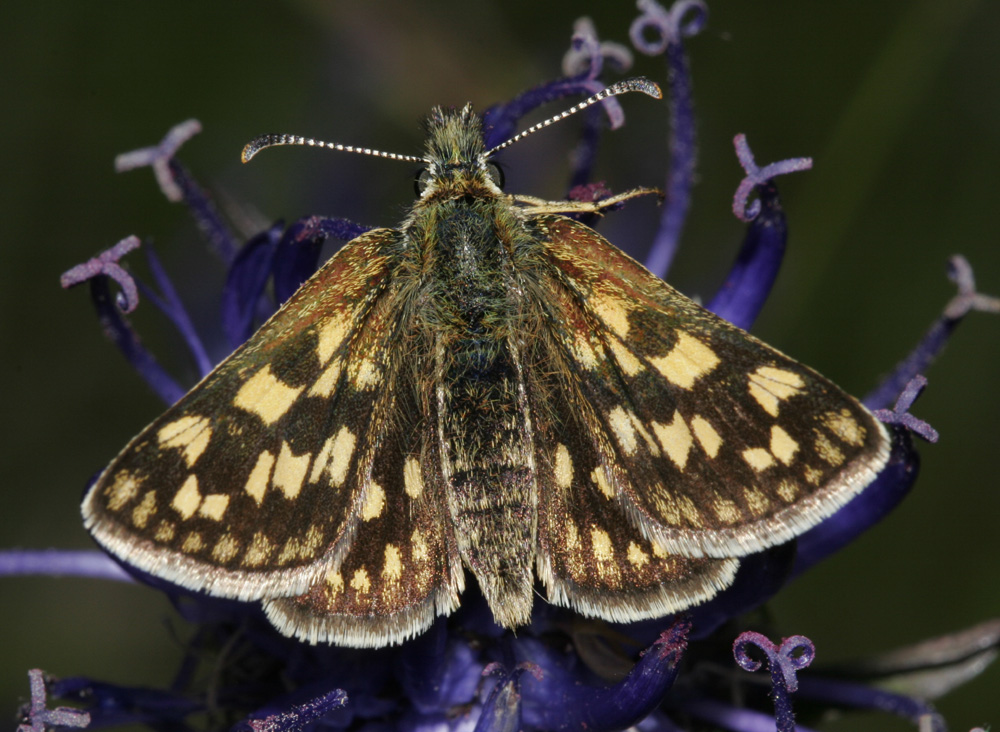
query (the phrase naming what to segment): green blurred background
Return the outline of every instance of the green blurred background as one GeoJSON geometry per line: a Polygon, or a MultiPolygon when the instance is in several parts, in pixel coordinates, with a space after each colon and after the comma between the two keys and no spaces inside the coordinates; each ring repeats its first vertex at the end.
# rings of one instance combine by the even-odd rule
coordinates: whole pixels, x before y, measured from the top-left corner
{"type": "MultiPolygon", "coordinates": [[[[162,408],[101,335],[84,289],[60,291],[58,274],[131,233],[153,238],[207,335],[215,322],[221,267],[204,255],[185,211],[162,200],[148,171],[113,174],[114,154],[156,142],[171,124],[197,116],[205,131],[185,147],[180,158],[248,221],[319,213],[393,225],[412,196],[411,169],[399,163],[305,150],[272,151],[245,168],[237,160],[242,144],[261,132],[286,131],[407,153],[420,151],[420,119],[432,105],[473,102],[479,109],[556,75],[576,17],[590,13],[604,39],[624,41],[635,10],[631,3],[431,2],[101,2],[35,0],[0,3],[0,228],[0,329],[4,479],[0,483],[0,537],[3,547],[91,547],[78,517],[78,500],[87,479],[162,408]]],[[[937,0],[830,3],[780,1],[713,3],[707,31],[689,41],[702,152],[694,204],[671,282],[688,293],[711,295],[738,246],[743,229],[728,210],[740,176],[730,138],[745,131],[760,162],[811,154],[816,170],[780,181],[791,230],[791,247],[778,286],[754,331],[858,394],[864,393],[914,344],[954,291],[945,274],[946,257],[959,251],[970,258],[983,291],[1000,294],[1000,4],[974,0],[937,0]]],[[[1000,437],[1000,319],[973,313],[929,376],[931,385],[915,411],[942,432],[940,444],[923,446],[923,471],[914,493],[886,522],[788,588],[771,605],[782,633],[809,635],[825,661],[885,650],[1000,615],[1000,560],[994,538],[1000,507],[1000,481],[992,463],[1000,437]]],[[[27,668],[133,684],[164,684],[175,670],[180,650],[168,626],[178,623],[164,600],[148,589],[73,579],[0,579],[0,719],[9,719],[27,694],[27,668]]],[[[636,95],[624,100],[628,125],[608,138],[599,173],[614,190],[663,182],[666,108],[636,95]]],[[[518,145],[507,158],[508,190],[559,198],[574,127],[567,123],[518,145]]],[[[1000,667],[938,703],[954,730],[1000,721],[1000,667]]],[[[657,222],[654,207],[639,202],[601,225],[611,240],[640,255],[657,222]]],[[[145,303],[135,321],[157,353],[176,352],[177,343],[145,303]]],[[[836,721],[830,729],[908,729],[895,720],[875,715],[836,721]]],[[[634,71],[664,82],[663,60],[641,57],[634,71]]],[[[183,359],[164,358],[189,384],[195,375],[183,359]]]]}

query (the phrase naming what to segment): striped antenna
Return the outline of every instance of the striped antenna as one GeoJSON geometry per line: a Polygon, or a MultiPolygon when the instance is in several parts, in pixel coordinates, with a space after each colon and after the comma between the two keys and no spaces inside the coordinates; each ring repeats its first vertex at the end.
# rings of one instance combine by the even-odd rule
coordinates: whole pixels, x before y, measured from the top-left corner
{"type": "Polygon", "coordinates": [[[662,98],[662,92],[657,84],[643,77],[638,77],[617,82],[561,113],[532,126],[504,142],[492,148],[485,154],[486,158],[539,130],[549,126],[592,105],[610,97],[626,93],[637,91],[657,99],[662,98]]]}
{"type": "Polygon", "coordinates": [[[424,158],[380,151],[368,148],[362,148],[323,141],[295,135],[270,133],[262,135],[255,138],[244,147],[241,157],[243,163],[247,163],[262,150],[266,148],[281,145],[294,145],[320,147],[339,151],[355,153],[407,162],[426,163],[424,158]]]}

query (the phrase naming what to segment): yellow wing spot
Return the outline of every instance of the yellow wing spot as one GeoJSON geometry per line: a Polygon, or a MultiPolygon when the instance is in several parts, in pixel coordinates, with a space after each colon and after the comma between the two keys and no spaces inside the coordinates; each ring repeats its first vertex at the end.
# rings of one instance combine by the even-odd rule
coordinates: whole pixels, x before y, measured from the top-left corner
{"type": "Polygon", "coordinates": [[[144,529],[150,518],[156,511],[155,490],[150,490],[145,493],[141,502],[133,509],[132,516],[132,521],[133,525],[140,529],[144,529]]]}
{"type": "Polygon", "coordinates": [[[799,448],[798,442],[791,437],[787,432],[777,425],[773,425],[771,429],[770,452],[786,466],[790,465],[795,455],[799,448]]]}
{"type": "Polygon", "coordinates": [[[333,485],[339,487],[345,482],[356,440],[355,435],[345,426],[340,429],[335,438],[331,452],[331,459],[329,463],[330,478],[333,485]]]}
{"type": "Polygon", "coordinates": [[[302,543],[298,537],[291,537],[286,542],[279,554],[276,561],[278,565],[283,565],[299,557],[302,547],[302,543]]]}
{"type": "Polygon", "coordinates": [[[805,386],[805,382],[799,374],[787,370],[769,366],[762,366],[755,370],[756,375],[773,383],[769,388],[777,394],[782,399],[792,395],[803,388],[805,386]],[[783,391],[778,385],[786,387],[783,391]]]}
{"type": "Polygon", "coordinates": [[[663,449],[678,468],[683,471],[685,469],[691,447],[694,439],[680,412],[675,410],[672,422],[666,425],[655,422],[651,423],[652,428],[663,449]]]}
{"type": "Polygon", "coordinates": [[[684,332],[680,332],[673,347],[665,356],[648,359],[653,367],[672,383],[684,389],[690,389],[697,379],[709,373],[720,363],[720,359],[710,347],[698,339],[684,332]]]}
{"type": "Polygon", "coordinates": [[[411,556],[415,562],[425,562],[429,557],[429,550],[425,538],[420,530],[415,530],[411,536],[411,556]]]}
{"type": "Polygon", "coordinates": [[[798,393],[805,385],[803,379],[796,373],[769,366],[762,366],[749,376],[748,392],[770,416],[777,416],[780,401],[788,398],[798,393]]]}
{"type": "Polygon", "coordinates": [[[623,451],[627,455],[634,455],[637,446],[636,435],[633,423],[628,414],[628,412],[620,405],[613,408],[608,414],[607,419],[623,451]]]}
{"type": "Polygon", "coordinates": [[[866,435],[866,429],[855,420],[848,409],[844,408],[839,412],[829,411],[823,417],[823,422],[830,431],[843,442],[856,447],[863,445],[866,435]]]}
{"type": "Polygon", "coordinates": [[[695,415],[691,420],[690,425],[698,442],[701,447],[710,458],[715,458],[718,454],[720,447],[722,443],[722,439],[718,433],[708,421],[699,415],[695,415]]]}
{"type": "Polygon", "coordinates": [[[799,487],[794,483],[787,480],[782,480],[776,488],[776,492],[781,499],[787,503],[792,503],[797,497],[799,493],[799,487]]]}
{"type": "Polygon", "coordinates": [[[395,582],[399,580],[402,575],[403,569],[400,550],[392,544],[387,544],[385,548],[384,557],[384,564],[381,576],[390,582],[395,582]]]}
{"type": "Polygon", "coordinates": [[[338,358],[331,361],[325,368],[320,376],[313,384],[307,393],[310,396],[329,397],[334,391],[339,381],[342,365],[342,360],[338,358]]]}
{"type": "Polygon", "coordinates": [[[823,471],[819,469],[810,466],[806,466],[803,473],[807,482],[814,486],[819,486],[823,476],[823,471]]]}
{"type": "Polygon", "coordinates": [[[300,552],[300,558],[307,559],[315,556],[321,547],[324,536],[324,532],[318,524],[312,524],[306,533],[300,552]]]}
{"type": "Polygon", "coordinates": [[[349,331],[350,318],[332,317],[321,323],[318,329],[317,355],[321,364],[326,364],[338,348],[349,331]]]}
{"type": "Polygon", "coordinates": [[[623,372],[629,376],[634,376],[643,370],[643,366],[633,353],[628,349],[622,341],[612,336],[608,338],[609,346],[623,372]]]}
{"type": "Polygon", "coordinates": [[[208,446],[212,433],[209,418],[187,415],[167,424],[158,430],[157,437],[160,446],[170,448],[180,448],[188,467],[192,466],[208,446]]]}
{"type": "Polygon", "coordinates": [[[198,510],[198,515],[216,521],[221,521],[229,503],[230,497],[225,494],[210,494],[205,496],[198,510]]]}
{"type": "Polygon", "coordinates": [[[335,441],[335,437],[329,437],[324,443],[321,449],[312,462],[312,466],[308,480],[309,484],[317,483],[320,479],[324,471],[328,466],[335,441]]]}
{"type": "Polygon", "coordinates": [[[554,475],[556,483],[560,488],[567,489],[572,485],[573,473],[573,465],[571,456],[566,445],[561,443],[557,445],[555,458],[554,471],[554,475]]]}
{"type": "Polygon", "coordinates": [[[271,425],[283,416],[298,398],[305,387],[291,387],[283,383],[273,375],[270,365],[265,365],[238,390],[233,402],[235,406],[248,412],[255,414],[267,424],[271,425]]]}
{"type": "Polygon", "coordinates": [[[744,491],[744,497],[751,514],[758,517],[763,515],[771,508],[771,501],[764,492],[757,488],[746,488],[744,491]]]}
{"type": "Polygon", "coordinates": [[[259,455],[254,467],[251,472],[244,487],[244,491],[254,499],[259,507],[262,503],[266,490],[270,482],[271,470],[276,458],[268,451],[264,450],[259,455]]]}
{"type": "Polygon", "coordinates": [[[274,469],[272,480],[274,486],[281,490],[288,500],[293,500],[299,495],[309,467],[310,457],[309,453],[299,456],[294,455],[287,441],[283,441],[274,469]]]}
{"type": "Polygon", "coordinates": [[[205,546],[201,535],[199,532],[193,531],[186,536],[182,544],[182,551],[189,554],[199,552],[205,546]]]}
{"type": "Polygon", "coordinates": [[[655,543],[651,543],[652,555],[658,559],[662,559],[667,556],[667,552],[662,547],[655,543]]]}
{"type": "Polygon", "coordinates": [[[610,562],[614,561],[614,549],[609,535],[602,529],[592,526],[591,533],[592,550],[595,558],[599,563],[610,562]]]}
{"type": "Polygon", "coordinates": [[[727,524],[734,524],[740,520],[741,515],[734,501],[728,499],[716,498],[712,503],[712,507],[716,515],[721,522],[727,524]]]}
{"type": "Polygon", "coordinates": [[[760,472],[774,465],[775,460],[771,453],[767,449],[756,447],[758,448],[748,448],[742,451],[742,456],[749,466],[756,472],[760,472]]]}
{"type": "Polygon", "coordinates": [[[591,300],[591,307],[594,313],[622,339],[626,339],[629,331],[629,310],[625,308],[620,300],[608,294],[598,296],[591,300]]]}
{"type": "Polygon", "coordinates": [[[837,467],[844,463],[845,459],[844,453],[825,434],[816,429],[815,433],[816,437],[814,445],[816,451],[820,458],[832,466],[837,467]]]}
{"type": "Polygon", "coordinates": [[[668,494],[662,484],[657,484],[654,488],[652,495],[655,507],[661,520],[666,523],[673,526],[678,526],[682,523],[683,515],[679,504],[677,500],[668,494]]]}
{"type": "Polygon", "coordinates": [[[423,494],[423,485],[420,462],[412,456],[408,456],[404,462],[403,474],[404,480],[404,488],[406,495],[413,499],[417,499],[423,494]]]}
{"type": "Polygon", "coordinates": [[[164,543],[169,543],[173,541],[176,535],[176,525],[172,522],[165,520],[161,520],[154,535],[156,541],[164,543]]]}
{"type": "Polygon", "coordinates": [[[652,455],[658,457],[660,456],[660,449],[653,437],[639,418],[630,410],[627,411],[628,415],[634,429],[643,439],[646,443],[649,450],[652,455]]]}
{"type": "Polygon", "coordinates": [[[359,594],[366,594],[370,591],[371,583],[365,568],[361,567],[355,571],[350,583],[351,588],[355,590],[359,594]]]}
{"type": "Polygon", "coordinates": [[[257,532],[253,537],[243,560],[243,564],[250,567],[256,567],[268,561],[276,546],[261,532],[257,532]]]}
{"type": "Polygon", "coordinates": [[[584,334],[577,333],[575,336],[571,354],[575,361],[585,369],[589,370],[594,368],[598,365],[598,360],[595,352],[587,338],[584,334]]]}
{"type": "Polygon", "coordinates": [[[212,555],[213,559],[221,563],[227,563],[236,556],[239,550],[239,543],[237,539],[230,534],[226,534],[217,541],[212,550],[212,555]]]}
{"type": "Polygon", "coordinates": [[[605,472],[601,466],[598,466],[591,471],[590,478],[597,486],[601,492],[606,498],[611,499],[615,497],[615,491],[607,479],[605,472]]]}
{"type": "Polygon", "coordinates": [[[364,521],[369,521],[381,516],[385,505],[385,493],[381,486],[374,481],[370,481],[366,491],[365,500],[361,510],[361,516],[364,521]]]}
{"type": "Polygon", "coordinates": [[[179,513],[184,520],[190,519],[197,510],[201,502],[202,498],[199,489],[196,475],[189,475],[181,487],[175,494],[171,502],[171,506],[179,513]]]}
{"type": "Polygon", "coordinates": [[[372,360],[366,358],[351,364],[350,374],[355,389],[362,390],[376,388],[382,383],[382,377],[380,369],[372,360]]]}
{"type": "Polygon", "coordinates": [[[328,570],[325,577],[325,582],[329,595],[334,596],[344,591],[344,579],[339,571],[328,570]]]}
{"type": "Polygon", "coordinates": [[[701,513],[691,498],[687,496],[682,496],[679,500],[680,508],[683,515],[687,522],[693,526],[699,528],[704,525],[701,513]]]}
{"type": "Polygon", "coordinates": [[[641,570],[650,560],[648,554],[644,551],[634,542],[630,542],[627,552],[627,556],[628,560],[636,569],[641,570]]]}
{"type": "Polygon", "coordinates": [[[115,479],[105,490],[108,500],[108,508],[112,511],[118,511],[137,496],[144,479],[136,477],[127,470],[122,470],[115,474],[115,479]]]}
{"type": "Polygon", "coordinates": [[[580,540],[577,526],[571,522],[565,526],[566,532],[565,540],[566,542],[566,547],[573,552],[580,550],[580,540]]]}

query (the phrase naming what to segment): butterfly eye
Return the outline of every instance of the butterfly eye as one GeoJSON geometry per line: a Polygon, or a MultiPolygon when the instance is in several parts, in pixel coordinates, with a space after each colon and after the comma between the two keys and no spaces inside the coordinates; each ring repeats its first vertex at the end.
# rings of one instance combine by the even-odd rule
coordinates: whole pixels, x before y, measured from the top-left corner
{"type": "Polygon", "coordinates": [[[431,178],[431,174],[428,168],[424,167],[418,170],[414,178],[414,187],[415,191],[418,196],[422,195],[429,183],[431,178]]]}
{"type": "Polygon", "coordinates": [[[497,163],[491,162],[487,162],[486,167],[488,176],[497,187],[502,190],[505,184],[505,177],[502,169],[497,163]]]}

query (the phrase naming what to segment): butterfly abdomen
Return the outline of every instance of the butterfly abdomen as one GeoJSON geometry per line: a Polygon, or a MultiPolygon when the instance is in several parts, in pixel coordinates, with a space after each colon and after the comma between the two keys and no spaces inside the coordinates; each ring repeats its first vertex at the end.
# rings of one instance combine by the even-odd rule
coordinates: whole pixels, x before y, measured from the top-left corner
{"type": "Polygon", "coordinates": [[[509,627],[523,624],[529,619],[532,599],[536,504],[529,415],[517,341],[509,328],[521,307],[515,292],[514,271],[508,248],[489,215],[491,206],[471,206],[456,200],[447,219],[437,222],[441,233],[433,257],[434,279],[450,283],[448,290],[440,293],[431,307],[435,321],[445,326],[436,331],[435,357],[437,416],[448,509],[454,522],[459,552],[477,579],[500,623],[509,627]]]}

